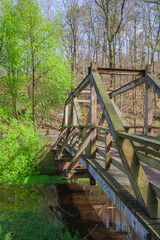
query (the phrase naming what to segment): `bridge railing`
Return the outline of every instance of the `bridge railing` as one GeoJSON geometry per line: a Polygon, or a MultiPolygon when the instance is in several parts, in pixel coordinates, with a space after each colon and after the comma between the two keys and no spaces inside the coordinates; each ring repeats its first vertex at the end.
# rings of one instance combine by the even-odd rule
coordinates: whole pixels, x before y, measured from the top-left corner
{"type": "Polygon", "coordinates": [[[64,178],[70,178],[80,157],[91,159],[96,159],[97,155],[102,157],[101,165],[103,169],[107,171],[113,165],[119,170],[123,172],[127,177],[131,185],[136,198],[147,210],[149,216],[155,218],[160,216],[160,209],[157,198],[160,198],[160,189],[149,180],[144,170],[144,164],[149,166],[152,169],[160,170],[160,142],[158,138],[152,138],[147,135],[150,123],[149,118],[150,111],[152,111],[150,107],[151,95],[150,87],[160,96],[160,84],[157,78],[144,70],[111,69],[109,68],[97,68],[95,64],[92,64],[90,68],[87,76],[71,94],[65,102],[63,123],[59,137],[56,142],[55,147],[61,142],[61,146],[57,151],[57,159],[60,159],[65,148],[68,147],[73,150],[75,154],[64,174],[64,178]],[[135,134],[131,134],[124,118],[113,99],[117,95],[130,90],[142,84],[145,84],[145,135],[141,136],[135,134]],[[101,78],[101,74],[130,75],[138,78],[133,81],[128,83],[113,91],[108,94],[101,78]],[[116,148],[121,160],[113,159],[111,151],[112,148],[116,148]],[[87,111],[83,112],[80,105],[82,101],[86,103],[87,111]],[[101,109],[101,115],[98,122],[98,117],[99,111],[97,113],[98,103],[101,109]],[[89,99],[85,100],[84,97],[86,93],[89,93],[89,99]],[[78,97],[83,96],[83,98],[78,97]]]}

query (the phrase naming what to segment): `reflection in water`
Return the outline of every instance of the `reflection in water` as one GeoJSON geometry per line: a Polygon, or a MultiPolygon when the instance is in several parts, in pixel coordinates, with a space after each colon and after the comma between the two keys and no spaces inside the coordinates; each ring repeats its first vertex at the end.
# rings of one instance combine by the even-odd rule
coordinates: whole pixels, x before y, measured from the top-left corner
{"type": "MultiPolygon", "coordinates": [[[[129,236],[131,232],[132,237],[130,237],[130,239],[137,240],[139,240],[139,238],[133,230],[128,224],[120,212],[108,197],[104,192],[99,185],[93,186],[90,185],[89,182],[85,181],[78,181],[78,184],[82,187],[92,206],[105,225],[107,229],[108,229],[114,232],[128,232],[128,234],[129,236]]],[[[126,238],[123,239],[127,239],[127,235],[126,234],[126,238]]]]}

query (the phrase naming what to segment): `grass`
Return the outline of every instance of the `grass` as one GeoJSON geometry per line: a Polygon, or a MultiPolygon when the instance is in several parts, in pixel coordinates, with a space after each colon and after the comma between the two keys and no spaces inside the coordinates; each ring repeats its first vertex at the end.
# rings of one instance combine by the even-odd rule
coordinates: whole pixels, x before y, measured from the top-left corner
{"type": "Polygon", "coordinates": [[[32,184],[53,184],[64,183],[68,181],[62,180],[61,176],[56,176],[40,175],[33,175],[35,176],[30,176],[22,178],[20,178],[8,181],[9,182],[1,182],[2,185],[15,185],[32,184]]]}
{"type": "Polygon", "coordinates": [[[15,211],[17,212],[2,210],[0,208],[0,239],[3,240],[57,240],[76,240],[80,239],[78,235],[77,234],[73,236],[71,234],[66,226],[61,224],[54,224],[55,218],[54,214],[42,212],[40,213],[28,211],[15,211]]]}

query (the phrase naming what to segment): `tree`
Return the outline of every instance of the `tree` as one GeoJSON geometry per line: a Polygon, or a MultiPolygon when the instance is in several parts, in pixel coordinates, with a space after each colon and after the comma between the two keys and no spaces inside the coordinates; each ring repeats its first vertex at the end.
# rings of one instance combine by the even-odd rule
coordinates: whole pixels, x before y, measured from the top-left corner
{"type": "Polygon", "coordinates": [[[21,21],[12,0],[8,0],[6,1],[2,0],[1,3],[1,58],[1,65],[5,71],[6,74],[5,74],[1,80],[2,80],[1,85],[8,93],[11,97],[13,110],[14,112],[14,116],[18,119],[17,103],[20,96],[19,91],[22,86],[23,82],[21,76],[22,78],[22,70],[21,66],[23,59],[23,45],[21,41],[21,37],[22,29],[21,21]]]}
{"type": "Polygon", "coordinates": [[[60,37],[62,30],[58,19],[56,17],[53,22],[45,20],[36,1],[32,0],[19,0],[18,2],[10,0],[2,1],[2,11],[5,13],[3,17],[5,23],[3,51],[2,58],[3,67],[7,73],[3,79],[4,83],[4,91],[6,91],[6,84],[9,89],[8,95],[12,96],[15,115],[18,118],[17,106],[20,105],[24,107],[31,107],[32,111],[31,115],[33,120],[36,121],[36,113],[40,112],[42,105],[48,112],[52,106],[53,108],[54,99],[57,102],[61,102],[65,98],[67,90],[70,86],[68,65],[67,61],[62,52],[63,44],[60,37]]]}

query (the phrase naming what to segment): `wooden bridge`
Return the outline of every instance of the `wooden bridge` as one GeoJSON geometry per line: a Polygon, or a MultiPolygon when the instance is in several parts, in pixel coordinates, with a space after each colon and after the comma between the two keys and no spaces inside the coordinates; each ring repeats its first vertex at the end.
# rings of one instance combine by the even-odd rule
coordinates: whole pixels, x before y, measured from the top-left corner
{"type": "Polygon", "coordinates": [[[76,172],[75,168],[78,162],[82,164],[84,168],[88,170],[92,176],[99,184],[124,216],[141,239],[160,239],[160,206],[159,202],[160,196],[160,178],[159,174],[160,166],[160,142],[158,138],[149,136],[149,133],[152,129],[150,117],[152,114],[152,103],[151,88],[160,98],[160,81],[155,76],[151,74],[150,69],[146,70],[113,69],[107,68],[98,68],[95,63],[92,63],[87,76],[71,94],[65,102],[63,124],[58,138],[54,146],[57,155],[57,159],[61,159],[64,150],[67,150],[73,157],[68,167],[63,174],[63,178],[69,178],[76,172]],[[145,135],[132,134],[127,124],[114,100],[114,97],[125,92],[137,87],[145,83],[145,135]],[[117,89],[109,92],[105,89],[104,83],[101,78],[104,74],[112,76],[119,75],[125,75],[134,76],[135,80],[131,81],[117,89]],[[82,112],[80,103],[84,102],[88,104],[88,110],[82,112]],[[89,99],[84,99],[86,94],[89,94],[89,99]]]}

